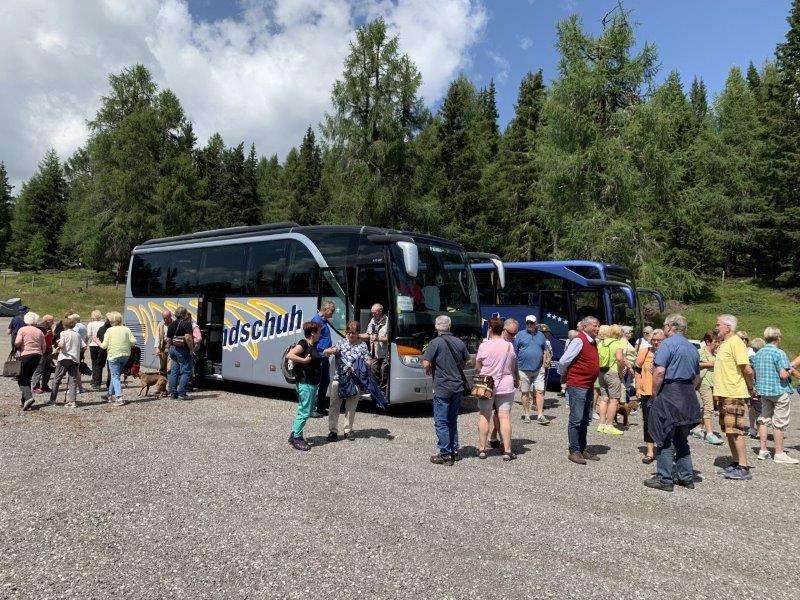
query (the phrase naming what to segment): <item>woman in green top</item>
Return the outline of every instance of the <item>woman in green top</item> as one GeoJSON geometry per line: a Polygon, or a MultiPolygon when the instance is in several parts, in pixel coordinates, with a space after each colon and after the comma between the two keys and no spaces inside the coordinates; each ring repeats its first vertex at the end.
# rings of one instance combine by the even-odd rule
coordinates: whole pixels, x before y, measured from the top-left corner
{"type": "Polygon", "coordinates": [[[622,393],[622,381],[624,381],[627,368],[624,353],[624,346],[622,340],[622,328],[618,325],[609,325],[608,336],[598,344],[598,348],[600,364],[600,382],[601,398],[598,404],[598,410],[600,421],[597,432],[612,435],[621,435],[624,433],[615,427],[615,419],[617,410],[622,393]]]}
{"type": "Polygon", "coordinates": [[[699,350],[699,364],[701,371],[701,381],[698,390],[701,406],[703,410],[702,424],[692,431],[693,435],[713,445],[720,445],[724,441],[714,434],[712,429],[713,405],[713,387],[715,354],[720,342],[711,330],[705,334],[703,340],[704,344],[699,350]]]}
{"type": "Polygon", "coordinates": [[[120,379],[121,372],[129,358],[132,347],[136,345],[136,340],[130,329],[122,324],[122,315],[115,311],[107,313],[107,318],[111,325],[105,332],[102,342],[95,338],[101,348],[107,351],[108,365],[111,379],[108,389],[108,393],[100,396],[105,400],[119,406],[125,405],[126,401],[122,397],[122,387],[120,379]]]}

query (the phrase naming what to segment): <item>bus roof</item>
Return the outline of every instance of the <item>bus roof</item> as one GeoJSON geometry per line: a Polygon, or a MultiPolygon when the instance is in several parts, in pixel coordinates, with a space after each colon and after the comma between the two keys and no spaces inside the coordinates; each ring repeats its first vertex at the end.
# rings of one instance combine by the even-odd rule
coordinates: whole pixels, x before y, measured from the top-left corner
{"type": "Polygon", "coordinates": [[[465,250],[459,243],[436,236],[380,227],[349,225],[318,225],[302,226],[293,222],[281,222],[279,223],[236,227],[198,232],[169,237],[152,239],[144,242],[135,248],[133,252],[142,247],[161,247],[182,244],[200,243],[244,237],[256,237],[260,235],[271,235],[289,233],[309,234],[318,233],[348,233],[362,235],[406,235],[423,241],[457,247],[461,250],[465,250]]]}
{"type": "MultiPolygon", "coordinates": [[[[504,262],[506,270],[532,270],[544,272],[569,281],[583,287],[592,287],[588,280],[595,279],[604,279],[607,269],[627,270],[627,268],[617,265],[598,261],[582,260],[559,260],[555,261],[542,261],[504,262]],[[588,273],[587,269],[593,268],[597,271],[593,276],[588,273]]],[[[487,263],[473,264],[476,270],[495,269],[494,265],[487,263]]]]}

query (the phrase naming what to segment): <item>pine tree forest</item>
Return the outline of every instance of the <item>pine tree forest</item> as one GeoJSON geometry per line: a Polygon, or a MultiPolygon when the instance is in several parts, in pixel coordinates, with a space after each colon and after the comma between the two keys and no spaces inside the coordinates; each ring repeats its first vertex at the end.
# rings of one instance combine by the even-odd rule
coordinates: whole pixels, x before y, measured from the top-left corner
{"type": "Polygon", "coordinates": [[[200,230],[280,221],[363,224],[431,233],[459,241],[470,250],[493,252],[508,260],[599,259],[632,267],[639,281],[679,299],[694,298],[719,276],[751,276],[786,288],[800,284],[800,26],[800,0],[793,1],[786,38],[777,45],[774,59],[762,65],[731,66],[723,91],[710,99],[701,76],[659,73],[657,47],[637,42],[629,13],[615,10],[598,35],[591,35],[576,15],[558,23],[559,66],[548,84],[541,70],[533,70],[520,81],[514,117],[501,132],[493,82],[479,88],[463,74],[452,81],[434,113],[419,95],[422,75],[379,19],[358,28],[341,75],[331,90],[331,114],[320,115],[286,156],[260,156],[254,146],[226,141],[217,133],[201,148],[178,97],[168,89],[159,89],[145,66],[135,65],[112,75],[84,145],[68,158],[49,151],[15,196],[0,162],[0,262],[24,270],[79,264],[124,275],[131,248],[147,239],[200,230]]]}

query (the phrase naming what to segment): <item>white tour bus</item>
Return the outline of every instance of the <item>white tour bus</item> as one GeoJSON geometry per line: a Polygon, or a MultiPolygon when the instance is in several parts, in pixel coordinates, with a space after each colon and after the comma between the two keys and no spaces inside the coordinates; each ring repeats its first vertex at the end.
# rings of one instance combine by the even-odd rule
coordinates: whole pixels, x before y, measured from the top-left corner
{"type": "Polygon", "coordinates": [[[153,355],[156,328],[163,310],[185,305],[198,324],[203,336],[197,371],[204,377],[290,388],[282,373],[282,356],[289,345],[302,337],[302,323],[312,318],[323,300],[332,300],[338,309],[330,322],[334,343],[343,337],[345,322],[357,319],[365,332],[373,303],[382,303],[390,319],[389,400],[394,403],[430,400],[433,386],[421,367],[421,351],[435,335],[434,319],[444,313],[452,318],[452,332],[466,342],[473,356],[481,339],[481,321],[478,294],[470,260],[487,259],[503,267],[496,257],[484,254],[468,254],[460,245],[437,237],[371,227],[345,226],[299,226],[293,222],[224,229],[151,240],[133,249],[126,290],[125,324],[131,328],[142,351],[142,366],[157,370],[159,361],[153,355]]]}

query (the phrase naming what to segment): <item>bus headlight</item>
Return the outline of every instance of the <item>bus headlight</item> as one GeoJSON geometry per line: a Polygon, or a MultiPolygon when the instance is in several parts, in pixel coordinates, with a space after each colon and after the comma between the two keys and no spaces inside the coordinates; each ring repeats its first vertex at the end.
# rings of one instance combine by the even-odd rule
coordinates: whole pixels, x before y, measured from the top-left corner
{"type": "Polygon", "coordinates": [[[416,368],[422,368],[422,354],[419,349],[408,346],[404,346],[398,345],[397,348],[398,354],[401,361],[405,366],[416,368]]]}

